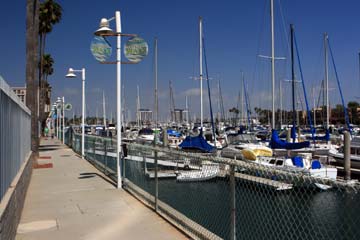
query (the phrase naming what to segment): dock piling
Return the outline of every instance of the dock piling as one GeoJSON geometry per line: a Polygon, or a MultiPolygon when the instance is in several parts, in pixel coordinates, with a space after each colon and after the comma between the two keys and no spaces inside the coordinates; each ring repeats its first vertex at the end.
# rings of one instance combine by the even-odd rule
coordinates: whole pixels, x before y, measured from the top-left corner
{"type": "Polygon", "coordinates": [[[345,176],[345,180],[351,180],[351,170],[350,153],[350,133],[347,131],[345,131],[344,134],[344,164],[345,176]]]}
{"type": "Polygon", "coordinates": [[[291,128],[288,128],[287,130],[286,141],[289,142],[291,141],[291,128]]]}
{"type": "Polygon", "coordinates": [[[156,151],[154,151],[154,155],[155,171],[155,212],[158,212],[158,152],[156,151]]]}
{"type": "MultiPolygon", "coordinates": [[[[235,240],[236,238],[236,205],[235,186],[235,169],[234,165],[231,165],[230,168],[230,181],[231,201],[231,230],[230,238],[231,240],[235,240]]],[[[235,159],[236,161],[236,157],[235,155],[235,159]]]]}
{"type": "Polygon", "coordinates": [[[168,146],[168,139],[167,132],[167,128],[165,127],[163,131],[163,146],[166,147],[168,146]]]}

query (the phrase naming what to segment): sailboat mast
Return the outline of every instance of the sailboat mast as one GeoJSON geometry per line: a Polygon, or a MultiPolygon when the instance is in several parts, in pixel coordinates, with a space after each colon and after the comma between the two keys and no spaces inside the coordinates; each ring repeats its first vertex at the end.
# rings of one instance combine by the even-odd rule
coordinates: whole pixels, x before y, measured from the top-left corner
{"type": "Polygon", "coordinates": [[[316,102],[315,97],[315,87],[313,87],[312,90],[313,100],[313,104],[314,110],[313,112],[314,126],[316,129],[316,104],[315,100],[316,102]]]}
{"type": "Polygon", "coordinates": [[[188,96],[185,96],[185,100],[186,114],[186,123],[189,123],[189,116],[188,101],[188,96]]]}
{"type": "Polygon", "coordinates": [[[241,118],[240,125],[242,125],[245,118],[243,117],[245,117],[244,114],[244,93],[245,89],[244,76],[244,72],[241,72],[241,77],[242,85],[243,85],[241,89],[241,118]]]}
{"type": "Polygon", "coordinates": [[[326,112],[326,129],[329,129],[329,94],[328,69],[328,59],[327,44],[328,34],[326,33],[324,33],[324,50],[325,70],[325,88],[326,112]]]}
{"type": "MultiPolygon", "coordinates": [[[[295,99],[295,76],[294,59],[294,28],[293,24],[290,25],[291,31],[291,63],[292,81],[292,97],[293,123],[293,127],[295,131],[296,129],[295,130],[296,125],[296,116],[295,99]]],[[[293,134],[293,142],[295,142],[295,137],[293,134]]]]}
{"type": "Polygon", "coordinates": [[[203,61],[202,56],[203,58],[202,49],[203,51],[202,36],[202,17],[199,17],[199,45],[200,43],[199,51],[199,55],[200,79],[200,103],[201,107],[200,112],[200,119],[201,129],[203,129],[203,63],[202,63],[203,61]]]}
{"type": "Polygon", "coordinates": [[[137,85],[137,121],[139,128],[140,126],[140,120],[141,122],[140,117],[140,102],[139,89],[139,85],[137,85]]]}
{"type": "Polygon", "coordinates": [[[157,45],[158,41],[156,37],[155,39],[154,46],[154,66],[155,74],[154,78],[155,82],[155,116],[155,126],[157,129],[158,125],[158,80],[157,63],[157,45]]]}
{"type": "Polygon", "coordinates": [[[282,128],[283,122],[283,111],[282,107],[283,109],[282,102],[282,80],[280,80],[279,83],[279,88],[280,104],[280,129],[282,128]]]}
{"type": "Polygon", "coordinates": [[[106,115],[105,104],[106,106],[105,101],[105,95],[103,90],[103,123],[106,128],[106,115]]]}
{"type": "Polygon", "coordinates": [[[241,78],[242,84],[240,85],[243,85],[241,88],[241,118],[240,125],[244,124],[243,123],[244,117],[244,87],[245,86],[244,83],[244,73],[245,72],[241,71],[241,76],[242,74],[241,78]]]}
{"type": "Polygon", "coordinates": [[[272,129],[275,129],[275,55],[274,36],[274,4],[273,0],[271,0],[271,13],[270,11],[271,19],[271,64],[272,82],[272,129]]]}
{"type": "Polygon", "coordinates": [[[359,59],[359,81],[360,79],[360,52],[358,53],[359,59]]]}
{"type": "Polygon", "coordinates": [[[98,122],[98,108],[96,108],[96,123],[95,123],[97,126],[98,122]]]}

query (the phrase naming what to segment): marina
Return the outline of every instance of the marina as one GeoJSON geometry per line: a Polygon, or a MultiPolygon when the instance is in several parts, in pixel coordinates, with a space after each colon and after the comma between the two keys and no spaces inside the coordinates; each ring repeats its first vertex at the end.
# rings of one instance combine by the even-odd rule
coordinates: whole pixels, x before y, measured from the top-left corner
{"type": "Polygon", "coordinates": [[[360,19],[360,2],[280,0],[230,1],[135,1],[124,0],[115,4],[110,1],[87,1],[27,0],[24,8],[10,1],[4,2],[0,12],[9,37],[2,38],[0,65],[0,240],[65,239],[170,239],[219,240],[298,239],[360,240],[360,103],[358,94],[360,87],[360,34],[355,30],[360,19]]]}

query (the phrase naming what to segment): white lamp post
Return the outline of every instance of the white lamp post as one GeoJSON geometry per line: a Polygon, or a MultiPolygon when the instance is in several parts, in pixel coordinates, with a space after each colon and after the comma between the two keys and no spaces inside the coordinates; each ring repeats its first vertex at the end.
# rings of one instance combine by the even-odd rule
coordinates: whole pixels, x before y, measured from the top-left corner
{"type": "MultiPolygon", "coordinates": [[[[53,135],[55,132],[56,127],[55,122],[54,116],[52,116],[52,130],[53,128],[54,132],[52,132],[53,135]]],[[[53,103],[52,107],[53,113],[57,115],[56,110],[56,103],[53,103]]]]}
{"type": "Polygon", "coordinates": [[[80,70],[75,70],[71,68],[69,68],[68,73],[66,76],[68,78],[75,78],[76,76],[75,72],[81,72],[82,74],[82,155],[82,159],[84,159],[85,155],[84,156],[85,142],[85,68],[83,68],[80,70]]]}
{"type": "Polygon", "coordinates": [[[60,127],[60,121],[59,123],[61,111],[60,110],[58,107],[58,103],[59,104],[61,103],[61,99],[62,98],[58,97],[56,102],[57,106],[56,104],[57,121],[57,138],[60,139],[60,135],[59,131],[60,127]]]}
{"type": "Polygon", "coordinates": [[[100,28],[93,34],[102,36],[107,35],[116,35],[117,39],[116,57],[117,73],[117,88],[116,86],[117,92],[117,188],[121,188],[122,186],[121,172],[120,161],[121,151],[122,153],[121,144],[121,130],[122,126],[121,119],[121,110],[122,112],[121,105],[121,20],[120,11],[115,11],[115,17],[109,18],[111,19],[102,18],[100,22],[100,28]],[[115,19],[116,25],[116,34],[109,27],[109,21],[113,20],[115,19]]]}
{"type": "Polygon", "coordinates": [[[63,95],[62,100],[62,142],[64,145],[65,141],[65,109],[63,108],[65,108],[64,104],[65,106],[65,99],[63,95]]]}

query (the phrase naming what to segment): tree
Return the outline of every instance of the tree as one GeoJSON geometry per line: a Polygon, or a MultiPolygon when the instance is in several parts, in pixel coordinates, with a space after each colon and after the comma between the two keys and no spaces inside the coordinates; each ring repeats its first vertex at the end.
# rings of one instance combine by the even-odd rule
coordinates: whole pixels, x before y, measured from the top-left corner
{"type": "Polygon", "coordinates": [[[53,67],[54,61],[50,54],[44,54],[43,57],[43,63],[42,72],[44,84],[47,82],[48,78],[48,76],[53,74],[54,70],[53,67]]]}
{"type": "Polygon", "coordinates": [[[44,69],[45,65],[44,60],[46,60],[46,55],[44,54],[45,50],[46,38],[47,34],[51,32],[55,24],[60,22],[62,15],[62,9],[60,5],[56,2],[52,0],[46,0],[40,4],[39,15],[39,27],[38,31],[39,37],[39,55],[40,59],[39,68],[39,78],[40,92],[39,90],[40,105],[39,109],[40,115],[40,119],[43,128],[45,124],[46,116],[44,110],[46,98],[45,92],[46,94],[49,89],[44,87],[50,84],[47,84],[47,77],[52,74],[45,73],[44,69]],[[43,79],[44,75],[46,76],[46,79],[43,79]]]}
{"type": "Polygon", "coordinates": [[[351,123],[355,124],[359,124],[360,122],[360,120],[358,114],[358,108],[360,107],[359,103],[354,101],[350,101],[347,106],[349,111],[350,118],[351,123]]]}
{"type": "Polygon", "coordinates": [[[38,85],[36,79],[37,68],[38,58],[37,52],[38,48],[38,41],[37,34],[38,36],[39,16],[39,4],[38,0],[27,0],[26,5],[26,84],[27,86],[26,103],[31,112],[31,149],[34,155],[38,155],[38,147],[39,143],[38,132],[38,97],[38,85]]]}

